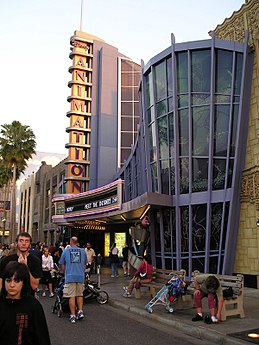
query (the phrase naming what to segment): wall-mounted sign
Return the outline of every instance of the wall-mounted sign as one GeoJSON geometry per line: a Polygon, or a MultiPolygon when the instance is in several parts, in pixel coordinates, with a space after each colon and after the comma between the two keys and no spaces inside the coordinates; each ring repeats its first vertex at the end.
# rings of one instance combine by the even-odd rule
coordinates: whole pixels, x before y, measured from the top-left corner
{"type": "Polygon", "coordinates": [[[59,202],[55,203],[55,214],[59,215],[63,215],[65,212],[65,203],[63,202],[59,202]]]}

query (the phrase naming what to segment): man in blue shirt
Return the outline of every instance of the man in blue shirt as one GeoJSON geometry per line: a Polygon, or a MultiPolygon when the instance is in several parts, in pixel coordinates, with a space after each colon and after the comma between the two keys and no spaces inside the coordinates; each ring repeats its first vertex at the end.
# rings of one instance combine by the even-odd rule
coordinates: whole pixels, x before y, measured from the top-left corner
{"type": "Polygon", "coordinates": [[[77,237],[71,237],[70,242],[70,246],[64,250],[60,259],[60,262],[62,269],[65,273],[65,284],[63,294],[64,297],[69,298],[70,315],[69,319],[71,323],[75,323],[77,318],[79,320],[84,318],[83,309],[83,296],[85,277],[85,271],[87,263],[88,263],[86,254],[83,248],[78,247],[78,241],[77,237]],[[77,315],[76,317],[76,304],[78,308],[77,315]]]}

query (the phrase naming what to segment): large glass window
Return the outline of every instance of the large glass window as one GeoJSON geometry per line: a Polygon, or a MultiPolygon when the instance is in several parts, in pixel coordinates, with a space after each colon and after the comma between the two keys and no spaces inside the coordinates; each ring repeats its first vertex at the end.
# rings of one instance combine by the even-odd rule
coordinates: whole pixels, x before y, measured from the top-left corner
{"type": "Polygon", "coordinates": [[[233,54],[231,51],[221,50],[217,50],[216,53],[216,80],[215,91],[216,93],[229,94],[231,93],[232,73],[233,54]]]}
{"type": "Polygon", "coordinates": [[[160,191],[164,194],[169,194],[169,161],[167,160],[162,160],[161,163],[161,179],[162,191],[160,191]]]}
{"type": "Polygon", "coordinates": [[[236,95],[240,95],[241,91],[241,87],[242,69],[243,59],[243,55],[239,53],[236,53],[236,57],[235,72],[234,89],[234,94],[236,95]]]}
{"type": "Polygon", "coordinates": [[[205,252],[206,234],[206,215],[207,205],[196,205],[192,206],[192,248],[193,252],[198,252],[203,253],[205,252]]]}
{"type": "Polygon", "coordinates": [[[146,101],[147,107],[154,104],[153,89],[152,74],[151,72],[145,77],[146,87],[146,101]]]}
{"type": "Polygon", "coordinates": [[[162,99],[166,98],[166,83],[167,85],[166,78],[166,65],[164,60],[163,62],[156,66],[155,67],[155,85],[156,97],[157,101],[162,99]]]}
{"type": "Polygon", "coordinates": [[[168,133],[167,117],[163,117],[158,120],[158,131],[159,149],[160,159],[168,159],[168,136],[167,131],[168,133]]]}
{"type": "Polygon", "coordinates": [[[209,148],[210,128],[210,110],[209,106],[205,106],[203,107],[194,107],[192,110],[192,119],[193,117],[192,125],[193,129],[192,133],[193,147],[193,155],[198,156],[208,156],[209,152],[209,148]]]}
{"type": "Polygon", "coordinates": [[[172,64],[172,59],[170,56],[170,58],[166,60],[167,70],[167,96],[169,97],[173,95],[173,81],[172,64]]]}
{"type": "Polygon", "coordinates": [[[174,116],[171,112],[171,114],[169,114],[169,156],[172,157],[174,156],[175,149],[174,138],[174,116]]]}
{"type": "Polygon", "coordinates": [[[183,93],[187,93],[188,91],[188,56],[187,52],[182,52],[184,53],[178,53],[177,56],[177,92],[178,94],[183,93]]]}
{"type": "Polygon", "coordinates": [[[228,105],[217,105],[216,107],[215,105],[214,129],[215,133],[214,138],[214,155],[216,156],[220,156],[225,157],[227,153],[227,148],[229,129],[229,118],[230,106],[228,105]]]}
{"type": "Polygon", "coordinates": [[[191,52],[191,64],[192,88],[192,92],[210,92],[211,72],[211,51],[209,50],[200,50],[196,51],[191,52]]]}
{"type": "Polygon", "coordinates": [[[231,188],[232,184],[233,171],[234,167],[234,159],[231,159],[229,160],[228,173],[227,188],[231,188]]]}
{"type": "Polygon", "coordinates": [[[210,246],[210,251],[218,251],[220,246],[220,239],[222,224],[221,225],[222,221],[223,203],[218,203],[216,204],[212,204],[211,209],[211,227],[210,246]]]}
{"type": "Polygon", "coordinates": [[[180,208],[181,214],[181,250],[182,254],[190,252],[189,251],[189,207],[187,206],[183,206],[180,208]]]}
{"type": "Polygon", "coordinates": [[[206,191],[208,188],[208,159],[196,158],[193,159],[192,172],[192,190],[193,192],[197,192],[206,191]]]}
{"type": "Polygon", "coordinates": [[[167,111],[167,101],[165,100],[158,102],[156,106],[157,116],[157,117],[161,117],[159,116],[164,115],[167,111]]]}
{"type": "Polygon", "coordinates": [[[157,172],[157,163],[153,163],[151,166],[151,170],[152,186],[152,191],[154,192],[158,192],[158,187],[157,172]]]}
{"type": "Polygon", "coordinates": [[[155,131],[155,127],[154,123],[149,127],[150,129],[150,160],[152,162],[157,160],[157,152],[156,154],[157,147],[155,131]]]}
{"type": "Polygon", "coordinates": [[[235,156],[236,144],[237,128],[238,118],[239,108],[239,104],[238,106],[237,104],[233,106],[232,124],[231,129],[231,135],[230,152],[230,156],[233,157],[235,156]]]}
{"type": "Polygon", "coordinates": [[[180,193],[183,194],[189,193],[189,162],[188,158],[183,158],[181,159],[180,160],[180,193]]]}
{"type": "Polygon", "coordinates": [[[170,209],[166,209],[161,212],[163,216],[163,220],[164,238],[164,248],[165,252],[172,254],[172,232],[170,218],[170,209]]]}
{"type": "Polygon", "coordinates": [[[185,110],[179,110],[179,152],[180,156],[188,156],[189,154],[189,116],[188,109],[183,109],[185,110]]]}
{"type": "Polygon", "coordinates": [[[213,162],[213,186],[212,186],[214,190],[224,189],[225,180],[226,172],[226,160],[222,159],[214,159],[213,162]]]}
{"type": "Polygon", "coordinates": [[[171,164],[170,169],[170,175],[171,191],[171,195],[174,195],[175,193],[175,166],[174,162],[175,162],[173,158],[170,161],[171,164]]]}

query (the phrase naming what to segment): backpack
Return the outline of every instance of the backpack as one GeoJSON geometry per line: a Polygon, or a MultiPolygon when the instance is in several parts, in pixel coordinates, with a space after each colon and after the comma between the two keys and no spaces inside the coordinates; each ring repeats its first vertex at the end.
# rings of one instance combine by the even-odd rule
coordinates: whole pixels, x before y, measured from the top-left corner
{"type": "Polygon", "coordinates": [[[184,294],[185,290],[186,282],[179,278],[175,279],[170,283],[170,284],[168,288],[168,298],[170,302],[174,300],[178,295],[184,294]]]}

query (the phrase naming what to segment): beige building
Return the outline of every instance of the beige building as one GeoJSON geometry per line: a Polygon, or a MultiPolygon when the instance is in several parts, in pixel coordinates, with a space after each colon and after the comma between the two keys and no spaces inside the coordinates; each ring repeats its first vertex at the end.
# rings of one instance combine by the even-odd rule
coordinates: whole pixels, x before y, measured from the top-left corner
{"type": "Polygon", "coordinates": [[[57,193],[62,193],[64,179],[66,168],[64,159],[54,167],[43,162],[39,169],[36,173],[32,173],[23,183],[20,188],[20,205],[18,221],[18,231],[26,231],[30,233],[34,242],[41,241],[49,244],[54,243],[59,234],[59,230],[57,225],[52,223],[52,216],[54,212],[52,201],[53,196],[57,193]]]}
{"type": "Polygon", "coordinates": [[[214,31],[216,38],[243,42],[245,37],[245,32],[248,32],[250,49],[254,52],[253,72],[251,97],[249,118],[247,119],[249,128],[248,133],[245,167],[243,173],[242,184],[241,207],[239,231],[235,264],[235,271],[251,276],[251,280],[257,277],[257,286],[259,289],[259,225],[257,221],[259,218],[259,0],[247,0],[240,10],[234,12],[231,17],[226,19],[223,23],[218,25],[214,31]]]}

